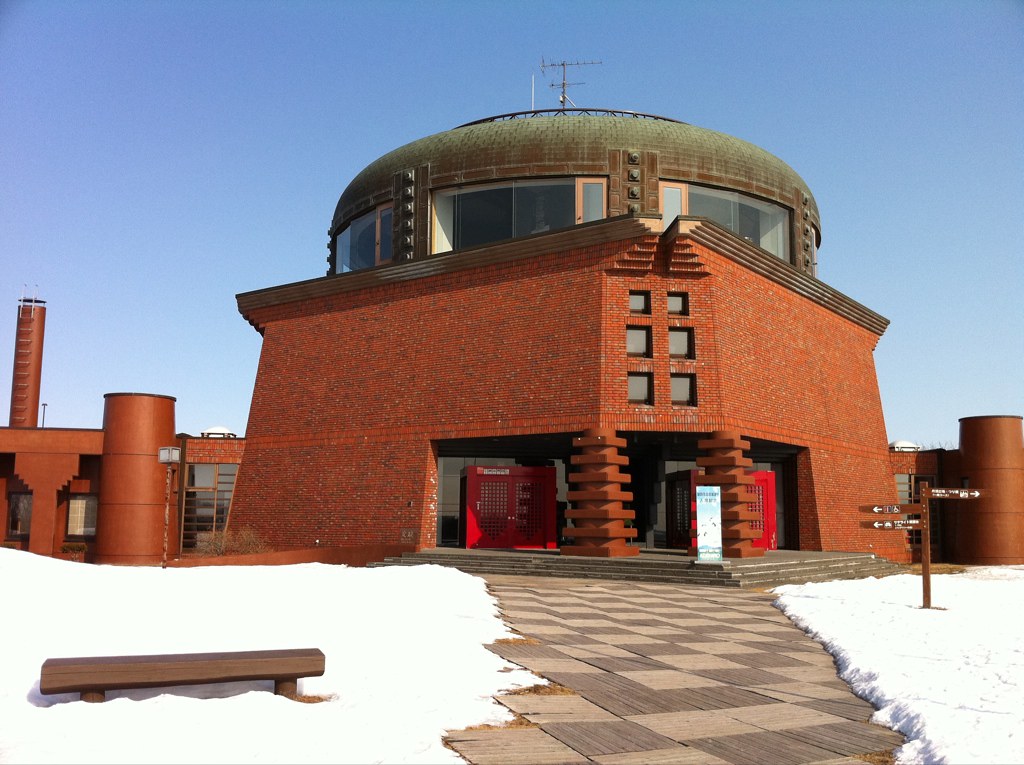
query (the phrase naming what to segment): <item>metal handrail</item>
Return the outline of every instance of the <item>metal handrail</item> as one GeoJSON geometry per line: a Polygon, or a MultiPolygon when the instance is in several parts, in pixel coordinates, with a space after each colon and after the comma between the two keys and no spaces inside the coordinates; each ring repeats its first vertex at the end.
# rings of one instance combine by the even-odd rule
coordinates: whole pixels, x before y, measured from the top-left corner
{"type": "Polygon", "coordinates": [[[458,126],[460,128],[474,125],[528,118],[534,117],[568,115],[577,116],[608,116],[627,117],[639,119],[647,119],[671,122],[679,124],[688,124],[672,118],[626,110],[594,108],[560,108],[556,109],[541,109],[508,113],[489,117],[469,122],[458,126]]]}

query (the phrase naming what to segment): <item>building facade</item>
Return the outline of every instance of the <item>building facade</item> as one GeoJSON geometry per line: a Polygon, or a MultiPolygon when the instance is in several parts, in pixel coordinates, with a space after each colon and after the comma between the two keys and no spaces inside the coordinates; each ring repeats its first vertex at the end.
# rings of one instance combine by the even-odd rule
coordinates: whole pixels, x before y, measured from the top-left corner
{"type": "Polygon", "coordinates": [[[458,485],[465,465],[548,466],[560,475],[558,500],[571,518],[581,455],[573,440],[592,430],[615,434],[619,462],[602,473],[634,515],[609,532],[647,546],[677,545],[680,519],[668,500],[707,455],[699,443],[719,431],[740,433],[746,445],[737,464],[774,475],[775,546],[794,549],[869,550],[899,560],[908,554],[901,536],[872,534],[859,526],[858,504],[896,501],[872,353],[888,321],[814,277],[821,225],[811,190],[787,164],[747,142],[679,122],[644,115],[566,111],[504,115],[415,141],[371,163],[343,192],[331,225],[327,276],[238,296],[239,310],[264,337],[233,514],[285,545],[404,541],[419,545],[458,544],[468,511],[458,485]]]}
{"type": "Polygon", "coordinates": [[[916,502],[922,483],[985,488],[983,501],[938,503],[931,542],[937,558],[963,562],[1024,563],[1024,447],[1020,416],[963,418],[959,450],[904,451],[888,446],[872,353],[888,320],[816,278],[821,223],[811,190],[787,164],[747,142],[672,120],[624,112],[563,110],[503,115],[414,141],[367,165],[342,193],[331,224],[327,275],[236,296],[240,313],[264,338],[245,439],[175,434],[173,397],[138,393],[108,393],[100,430],[40,428],[37,419],[45,307],[37,300],[20,305],[10,427],[0,430],[0,484],[7,546],[65,557],[72,548],[95,562],[152,564],[195,551],[203,539],[232,527],[252,529],[277,550],[384,545],[558,548],[563,554],[624,555],[645,547],[694,549],[694,496],[701,485],[721,488],[724,555],[744,558],[772,549],[865,551],[908,562],[920,540],[902,531],[866,530],[860,505],[916,502]],[[168,445],[179,449],[168,464],[157,456],[168,445]]]}

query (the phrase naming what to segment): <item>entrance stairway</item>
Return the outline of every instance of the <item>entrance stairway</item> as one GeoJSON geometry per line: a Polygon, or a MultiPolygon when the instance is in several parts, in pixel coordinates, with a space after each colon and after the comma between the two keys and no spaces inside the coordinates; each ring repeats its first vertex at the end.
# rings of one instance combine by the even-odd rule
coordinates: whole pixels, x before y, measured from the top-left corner
{"type": "Polygon", "coordinates": [[[489,574],[602,579],[755,589],[767,589],[783,584],[877,577],[907,572],[907,567],[867,553],[817,552],[780,550],[767,552],[763,558],[729,559],[719,562],[701,562],[676,550],[642,549],[639,555],[627,558],[589,558],[559,555],[557,550],[470,550],[451,548],[435,548],[388,558],[368,565],[374,567],[397,565],[437,565],[453,567],[471,574],[489,574]]]}

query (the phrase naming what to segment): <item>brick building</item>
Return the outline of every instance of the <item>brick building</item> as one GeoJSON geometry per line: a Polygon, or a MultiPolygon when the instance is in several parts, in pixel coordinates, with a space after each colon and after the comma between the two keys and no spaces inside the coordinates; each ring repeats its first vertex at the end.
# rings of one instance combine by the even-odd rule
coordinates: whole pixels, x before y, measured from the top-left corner
{"type": "Polygon", "coordinates": [[[962,418],[959,450],[907,451],[887,444],[872,353],[888,321],[815,277],[821,223],[811,190],[785,162],[742,140],[675,121],[625,112],[563,110],[504,115],[417,140],[372,162],[344,189],[331,224],[327,275],[237,296],[239,311],[264,338],[245,440],[215,431],[196,437],[174,432],[174,398],[140,393],[108,393],[99,430],[42,429],[37,421],[45,307],[34,299],[20,304],[9,428],[0,428],[0,485],[6,546],[54,556],[82,547],[87,561],[152,564],[193,550],[204,535],[232,526],[252,528],[278,551],[384,545],[559,548],[563,554],[626,555],[642,547],[693,549],[693,495],[702,484],[721,487],[724,555],[748,557],[772,548],[871,552],[904,562],[913,558],[912,535],[863,529],[858,505],[917,501],[921,483],[984,487],[983,501],[938,503],[931,542],[938,558],[973,563],[1024,563],[1024,442],[1019,415],[962,418]],[[169,469],[157,456],[165,445],[179,448],[169,469]]]}
{"type": "MultiPolygon", "coordinates": [[[[326,277],[238,295],[239,311],[264,337],[232,519],[263,529],[279,546],[403,541],[425,546],[467,544],[466,525],[490,524],[482,544],[536,543],[531,523],[510,489],[507,510],[459,491],[468,466],[548,467],[556,472],[556,501],[571,520],[582,501],[573,486],[588,449],[573,440],[592,431],[617,440],[599,476],[636,516],[603,533],[648,546],[688,546],[691,475],[707,452],[699,445],[717,432],[742,433],[741,465],[769,476],[761,490],[765,525],[775,525],[775,536],[764,545],[796,549],[869,550],[900,560],[908,556],[903,536],[860,529],[857,504],[897,500],[872,354],[888,320],[815,278],[821,223],[811,190],[785,162],[739,139],[675,121],[630,113],[565,110],[490,118],[416,141],[373,161],[344,190],[333,218],[326,277]]],[[[579,537],[539,520],[547,529],[539,545],[581,547],[579,537]]],[[[751,554],[749,540],[736,538],[733,554],[751,554]]]]}

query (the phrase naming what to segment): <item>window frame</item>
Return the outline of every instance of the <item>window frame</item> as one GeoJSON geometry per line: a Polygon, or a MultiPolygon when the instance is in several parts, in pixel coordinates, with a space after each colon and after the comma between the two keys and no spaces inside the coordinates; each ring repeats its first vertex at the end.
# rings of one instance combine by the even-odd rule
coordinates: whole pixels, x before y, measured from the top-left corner
{"type": "Polygon", "coordinates": [[[695,353],[695,335],[693,327],[680,327],[672,326],[668,328],[668,352],[671,359],[693,360],[696,358],[695,353]],[[684,336],[687,338],[686,343],[686,353],[673,353],[673,343],[672,338],[675,336],[684,336]]]}
{"type": "Polygon", "coordinates": [[[7,523],[5,531],[5,539],[29,539],[33,506],[33,493],[29,491],[12,491],[7,493],[7,523]],[[15,508],[15,497],[28,497],[27,517],[22,517],[24,508],[15,508]],[[18,530],[14,529],[14,521],[17,520],[18,530]]]}
{"type": "Polygon", "coordinates": [[[564,231],[576,225],[606,218],[608,209],[608,180],[606,176],[576,176],[561,175],[548,177],[540,176],[525,177],[477,184],[465,184],[433,189],[430,196],[430,254],[438,255],[490,244],[524,238],[533,235],[543,235],[547,232],[517,234],[515,230],[515,195],[517,187],[566,185],[573,187],[573,224],[550,229],[550,232],[564,231]],[[496,239],[474,245],[455,247],[455,204],[459,195],[508,189],[512,192],[513,202],[512,220],[513,228],[510,237],[496,239]],[[585,207],[586,186],[597,185],[600,189],[601,213],[597,218],[587,216],[585,207]],[[452,221],[446,220],[450,214],[452,221]]]}
{"type": "Polygon", "coordinates": [[[98,494],[86,492],[73,493],[68,496],[68,504],[65,533],[65,539],[74,541],[83,540],[93,540],[96,536],[96,527],[98,523],[98,494]],[[75,502],[82,499],[86,500],[86,506],[82,511],[82,533],[72,531],[72,517],[75,502]],[[90,531],[88,525],[90,510],[92,517],[92,526],[90,531]]]}
{"type": "Polygon", "coordinates": [[[654,377],[652,372],[648,371],[629,371],[627,374],[627,402],[632,405],[643,406],[654,406],[654,377]],[[642,399],[633,397],[630,382],[634,379],[644,379],[646,387],[646,396],[642,399]]]}
{"type": "Polygon", "coordinates": [[[648,359],[653,357],[652,329],[651,326],[643,325],[626,325],[626,355],[630,358],[646,358],[648,359]],[[630,336],[637,333],[642,333],[643,337],[643,348],[640,352],[630,350],[630,336]]]}
{"type": "MultiPolygon", "coordinates": [[[[382,243],[382,236],[384,232],[383,219],[386,213],[390,213],[390,219],[393,223],[393,202],[389,201],[378,205],[373,209],[351,219],[346,227],[339,232],[335,238],[335,274],[341,274],[365,270],[392,261],[394,256],[394,242],[393,229],[388,225],[388,240],[390,244],[389,251],[384,258],[382,243]],[[349,265],[351,261],[351,245],[347,248],[350,252],[346,252],[343,243],[354,225],[365,221],[373,215],[374,233],[374,261],[372,265],[353,268],[349,265]]],[[[349,235],[348,242],[352,241],[349,235]]]]}
{"type": "Polygon", "coordinates": [[[674,372],[670,374],[670,390],[671,402],[673,406],[681,406],[693,408],[697,406],[698,401],[697,394],[697,387],[696,374],[692,373],[676,373],[674,372]],[[689,379],[689,395],[686,401],[677,399],[674,382],[678,379],[689,379]]]}
{"type": "Polygon", "coordinates": [[[630,316],[651,316],[651,292],[648,290],[629,290],[628,297],[628,304],[630,316]],[[639,309],[634,309],[632,305],[634,296],[643,299],[643,306],[639,309]]]}

